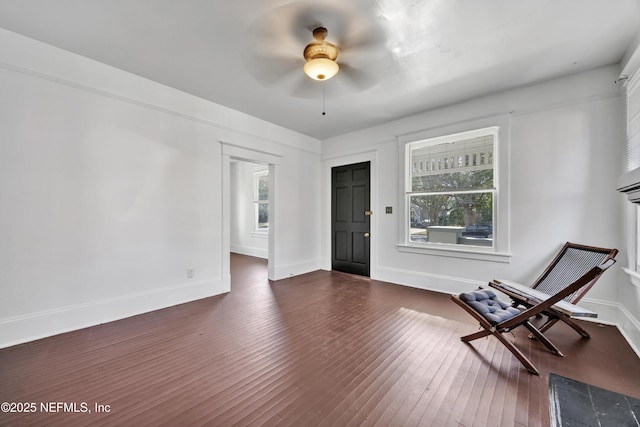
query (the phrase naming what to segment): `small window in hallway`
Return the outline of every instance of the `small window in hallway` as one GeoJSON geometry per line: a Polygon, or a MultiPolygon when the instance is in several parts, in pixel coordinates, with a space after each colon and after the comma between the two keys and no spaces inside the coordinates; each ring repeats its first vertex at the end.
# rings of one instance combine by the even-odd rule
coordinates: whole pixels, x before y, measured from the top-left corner
{"type": "Polygon", "coordinates": [[[254,175],[254,200],[255,210],[254,214],[255,220],[255,231],[265,232],[268,231],[268,209],[269,187],[269,174],[268,169],[264,171],[256,172],[254,175]]]}

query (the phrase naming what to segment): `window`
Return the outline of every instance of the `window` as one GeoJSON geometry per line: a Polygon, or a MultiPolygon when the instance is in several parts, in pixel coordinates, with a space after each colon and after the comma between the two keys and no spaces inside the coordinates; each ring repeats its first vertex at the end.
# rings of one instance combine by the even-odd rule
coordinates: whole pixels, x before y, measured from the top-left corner
{"type": "Polygon", "coordinates": [[[438,244],[490,247],[494,247],[494,220],[496,209],[497,184],[496,173],[496,149],[498,141],[498,127],[493,127],[406,143],[407,165],[413,165],[406,173],[405,195],[408,217],[407,239],[409,244],[426,246],[438,244]]]}
{"type": "Polygon", "coordinates": [[[269,175],[268,170],[254,173],[254,199],[255,211],[254,215],[255,219],[255,231],[265,232],[268,231],[268,209],[269,187],[269,175]]]}
{"type": "MultiPolygon", "coordinates": [[[[631,72],[629,77],[625,79],[624,83],[626,104],[625,109],[626,128],[625,137],[626,171],[630,173],[640,169],[640,69],[631,72]]],[[[635,265],[630,266],[635,272],[640,273],[640,205],[636,206],[635,231],[635,265]]]]}

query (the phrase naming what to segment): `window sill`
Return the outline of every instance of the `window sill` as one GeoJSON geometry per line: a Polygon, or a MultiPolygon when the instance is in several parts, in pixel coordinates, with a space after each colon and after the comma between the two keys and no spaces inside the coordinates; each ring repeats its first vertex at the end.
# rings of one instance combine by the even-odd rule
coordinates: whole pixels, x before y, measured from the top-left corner
{"type": "Polygon", "coordinates": [[[264,238],[268,238],[268,231],[254,231],[250,233],[253,237],[264,238]]]}
{"type": "Polygon", "coordinates": [[[622,268],[623,271],[630,276],[630,281],[635,287],[640,288],[640,274],[637,272],[627,268],[622,268]]]}
{"type": "Polygon", "coordinates": [[[397,247],[400,252],[428,255],[448,257],[477,260],[505,263],[510,263],[512,255],[511,253],[495,252],[472,248],[459,248],[443,246],[443,247],[409,245],[405,244],[398,244],[397,247]]]}

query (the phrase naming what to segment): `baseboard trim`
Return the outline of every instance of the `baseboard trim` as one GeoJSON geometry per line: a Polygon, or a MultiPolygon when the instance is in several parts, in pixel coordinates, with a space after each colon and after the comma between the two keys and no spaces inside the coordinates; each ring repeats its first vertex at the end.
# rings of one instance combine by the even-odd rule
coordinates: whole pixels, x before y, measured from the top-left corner
{"type": "Polygon", "coordinates": [[[620,315],[621,305],[617,303],[585,297],[577,304],[598,314],[598,318],[586,318],[581,320],[591,321],[597,323],[601,323],[611,325],[617,325],[619,321],[620,315]]]}
{"type": "Polygon", "coordinates": [[[280,280],[307,273],[321,269],[320,266],[320,260],[310,260],[305,262],[289,264],[285,265],[279,265],[274,272],[275,280],[280,280]]]}
{"type": "Polygon", "coordinates": [[[640,359],[640,321],[633,316],[624,306],[620,305],[620,317],[617,325],[616,325],[631,347],[640,359]]]}
{"type": "Polygon", "coordinates": [[[0,319],[0,348],[3,348],[113,321],[204,298],[224,293],[224,284],[222,279],[216,279],[183,284],[100,300],[2,319],[0,319]]]}
{"type": "Polygon", "coordinates": [[[622,304],[587,298],[581,300],[580,305],[597,313],[599,318],[591,319],[586,319],[597,323],[601,323],[616,326],[636,354],[640,357],[640,321],[633,316],[622,304]]]}
{"type": "Polygon", "coordinates": [[[234,245],[230,245],[230,252],[237,253],[243,255],[255,257],[263,259],[268,259],[268,250],[266,249],[251,247],[234,245]]]}
{"type": "Polygon", "coordinates": [[[377,275],[374,279],[416,288],[450,294],[456,294],[478,288],[480,286],[486,286],[488,282],[484,281],[473,280],[452,276],[434,274],[379,266],[378,268],[377,275]]]}

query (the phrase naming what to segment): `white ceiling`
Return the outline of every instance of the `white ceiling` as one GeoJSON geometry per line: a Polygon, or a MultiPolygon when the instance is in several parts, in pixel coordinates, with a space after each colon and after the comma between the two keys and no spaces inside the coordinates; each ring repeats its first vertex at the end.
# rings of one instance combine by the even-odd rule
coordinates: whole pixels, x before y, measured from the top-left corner
{"type": "Polygon", "coordinates": [[[640,0],[319,0],[313,1],[245,0],[0,0],[0,27],[79,54],[317,138],[322,139],[482,95],[619,62],[638,33],[640,20],[640,0]],[[303,47],[312,40],[311,29],[319,24],[329,28],[329,39],[340,47],[340,73],[328,82],[315,82],[302,75],[303,47]],[[326,116],[323,115],[323,87],[326,95],[326,116]]]}

